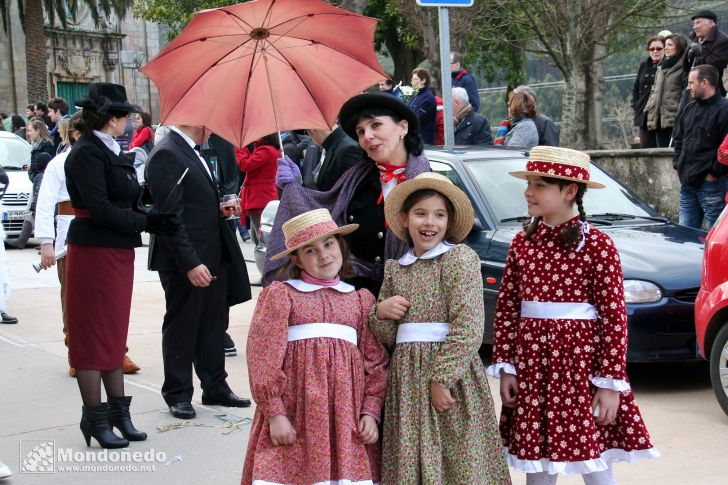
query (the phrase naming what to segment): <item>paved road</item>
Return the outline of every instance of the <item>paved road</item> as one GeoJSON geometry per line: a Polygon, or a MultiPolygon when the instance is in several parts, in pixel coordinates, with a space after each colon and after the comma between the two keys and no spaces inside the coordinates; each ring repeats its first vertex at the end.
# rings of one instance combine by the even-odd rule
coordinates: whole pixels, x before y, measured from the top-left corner
{"type": "MultiPolygon", "coordinates": [[[[81,403],[75,380],[67,376],[66,350],[62,340],[58,286],[54,272],[35,273],[31,266],[39,257],[34,249],[8,251],[14,290],[8,310],[21,319],[19,325],[0,327],[0,459],[12,467],[15,475],[1,483],[24,484],[193,484],[239,484],[249,427],[244,420],[252,417],[252,410],[201,406],[199,389],[195,395],[198,418],[187,423],[176,420],[169,415],[159,392],[162,381],[161,344],[161,321],[164,309],[163,294],[156,275],[145,270],[146,247],[137,251],[135,284],[128,342],[131,356],[142,366],[142,372],[126,378],[126,392],[134,397],[132,407],[135,425],[149,434],[149,440],[132,444],[128,451],[138,452],[138,456],[108,456],[106,461],[89,462],[89,458],[104,459],[99,447],[86,448],[78,426],[81,403]],[[21,463],[30,453],[26,466],[38,466],[42,445],[51,442],[56,448],[54,473],[20,473],[21,463]],[[61,466],[85,466],[91,467],[136,466],[138,471],[62,471],[61,466]],[[82,455],[88,450],[94,451],[93,456],[82,455]],[[153,471],[141,471],[143,467],[153,467],[153,471]]],[[[728,483],[725,452],[728,439],[728,418],[721,411],[712,394],[705,364],[700,363],[630,366],[630,376],[643,414],[654,439],[664,455],[658,460],[614,467],[620,484],[707,485],[728,483]]],[[[231,309],[231,331],[240,355],[227,359],[228,381],[237,394],[249,396],[244,350],[248,327],[254,305],[254,300],[231,309]]],[[[581,484],[579,477],[561,477],[559,484],[581,484]]],[[[247,259],[252,260],[252,244],[240,244],[247,259]]],[[[252,282],[258,282],[259,276],[253,264],[248,264],[252,282]]],[[[524,475],[513,474],[514,484],[525,484],[524,475]]],[[[497,382],[491,381],[492,387],[497,397],[497,382]]],[[[256,298],[260,290],[257,286],[253,291],[256,298]]]]}

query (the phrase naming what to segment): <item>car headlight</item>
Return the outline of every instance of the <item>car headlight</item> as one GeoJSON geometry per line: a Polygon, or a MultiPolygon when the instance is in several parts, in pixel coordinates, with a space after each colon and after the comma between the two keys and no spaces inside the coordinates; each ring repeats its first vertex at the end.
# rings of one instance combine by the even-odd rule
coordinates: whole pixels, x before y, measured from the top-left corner
{"type": "Polygon", "coordinates": [[[659,287],[652,283],[647,281],[637,280],[624,280],[624,291],[626,303],[651,303],[659,301],[662,297],[662,293],[659,287]]]}

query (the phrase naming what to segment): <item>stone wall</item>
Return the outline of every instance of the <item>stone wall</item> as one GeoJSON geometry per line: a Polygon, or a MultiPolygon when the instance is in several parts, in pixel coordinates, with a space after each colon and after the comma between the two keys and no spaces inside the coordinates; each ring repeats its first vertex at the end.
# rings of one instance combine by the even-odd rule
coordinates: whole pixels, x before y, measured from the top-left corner
{"type": "Polygon", "coordinates": [[[588,152],[594,162],[598,163],[603,169],[626,185],[638,195],[649,203],[654,205],[661,214],[673,221],[677,222],[678,218],[679,198],[679,182],[676,172],[672,167],[673,149],[635,149],[633,150],[597,150],[588,152]]]}

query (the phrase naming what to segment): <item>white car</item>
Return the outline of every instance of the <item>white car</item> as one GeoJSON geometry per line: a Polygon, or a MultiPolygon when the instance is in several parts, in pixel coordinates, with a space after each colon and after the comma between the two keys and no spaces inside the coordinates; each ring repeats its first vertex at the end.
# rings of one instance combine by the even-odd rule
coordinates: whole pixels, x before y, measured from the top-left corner
{"type": "Polygon", "coordinates": [[[29,213],[32,191],[32,183],[29,178],[27,170],[30,165],[31,145],[26,141],[11,132],[0,131],[0,163],[9,177],[9,184],[0,202],[0,212],[2,216],[2,225],[7,237],[13,238],[19,235],[25,218],[29,213]]]}

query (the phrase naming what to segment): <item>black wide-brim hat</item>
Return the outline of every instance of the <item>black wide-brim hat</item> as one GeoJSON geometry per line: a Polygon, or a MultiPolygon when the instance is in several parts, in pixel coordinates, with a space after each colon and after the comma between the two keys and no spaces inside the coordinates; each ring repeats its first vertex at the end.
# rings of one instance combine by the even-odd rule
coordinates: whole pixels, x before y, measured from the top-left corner
{"type": "Polygon", "coordinates": [[[79,100],[75,101],[74,105],[81,108],[89,108],[93,109],[98,113],[105,114],[110,110],[132,113],[142,113],[141,107],[129,103],[124,85],[110,83],[90,83],[88,96],[79,100]]]}
{"type": "Polygon", "coordinates": [[[346,101],[342,107],[339,114],[339,123],[343,130],[354,140],[359,140],[356,131],[356,125],[362,112],[367,109],[378,108],[383,108],[395,112],[408,122],[408,129],[419,132],[419,120],[415,112],[396,97],[386,93],[363,93],[355,96],[346,101]]]}
{"type": "Polygon", "coordinates": [[[716,14],[712,11],[708,10],[700,10],[692,16],[691,15],[691,20],[695,20],[697,18],[703,18],[711,20],[717,23],[718,19],[716,14]]]}

